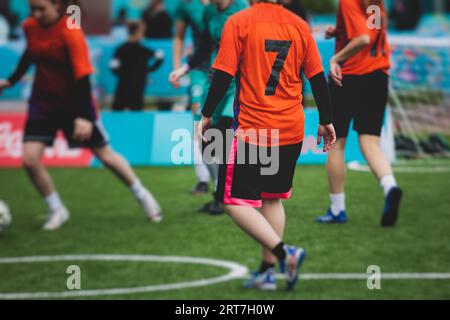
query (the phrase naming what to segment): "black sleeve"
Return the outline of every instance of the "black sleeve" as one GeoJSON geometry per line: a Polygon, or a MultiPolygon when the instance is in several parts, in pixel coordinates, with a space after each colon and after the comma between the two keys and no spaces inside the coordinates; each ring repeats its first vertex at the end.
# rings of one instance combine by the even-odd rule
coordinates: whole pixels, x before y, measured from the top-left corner
{"type": "Polygon", "coordinates": [[[147,67],[147,72],[149,73],[155,71],[163,64],[164,60],[164,58],[155,58],[155,56],[156,52],[152,50],[148,49],[148,58],[154,60],[152,64],[147,67]]]}
{"type": "Polygon", "coordinates": [[[316,102],[319,113],[320,125],[327,125],[332,123],[332,116],[331,99],[328,84],[324,73],[322,72],[309,79],[312,89],[314,98],[316,102]]]}
{"type": "Polygon", "coordinates": [[[208,61],[210,59],[212,51],[212,40],[210,35],[208,31],[206,30],[202,32],[198,48],[195,50],[194,54],[190,56],[188,60],[188,64],[191,69],[195,68],[202,64],[204,61],[208,61]]]}
{"type": "Polygon", "coordinates": [[[91,85],[90,78],[91,77],[87,76],[75,82],[75,96],[77,109],[76,112],[75,117],[80,117],[90,121],[95,121],[95,115],[93,106],[92,95],[92,90],[91,85]]]}
{"type": "Polygon", "coordinates": [[[215,110],[225,95],[228,89],[233,78],[230,74],[219,70],[215,70],[211,84],[205,104],[202,112],[203,116],[210,118],[214,114],[215,110]]]}
{"type": "Polygon", "coordinates": [[[15,71],[8,80],[11,84],[12,85],[16,84],[26,73],[32,63],[31,57],[30,56],[28,50],[26,50],[22,56],[18,65],[15,71]]]}

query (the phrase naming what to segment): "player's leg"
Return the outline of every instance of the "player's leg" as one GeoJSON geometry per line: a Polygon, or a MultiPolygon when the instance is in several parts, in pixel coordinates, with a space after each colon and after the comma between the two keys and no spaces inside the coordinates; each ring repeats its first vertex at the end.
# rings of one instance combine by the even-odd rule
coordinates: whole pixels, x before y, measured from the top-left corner
{"type": "Polygon", "coordinates": [[[34,120],[29,120],[26,124],[23,148],[23,166],[30,180],[44,200],[48,207],[49,213],[47,221],[42,228],[47,231],[53,231],[59,229],[69,218],[69,213],[61,200],[59,195],[54,186],[53,181],[48,171],[42,163],[42,157],[46,147],[52,144],[56,134],[56,130],[50,121],[34,120]]]}
{"type": "MultiPolygon", "coordinates": [[[[200,121],[200,117],[202,104],[208,91],[208,77],[205,71],[194,70],[189,73],[191,82],[189,89],[189,91],[191,110],[194,116],[194,121],[200,121]]],[[[194,134],[194,153],[195,163],[194,168],[197,179],[197,183],[192,192],[194,194],[204,194],[209,192],[209,182],[211,178],[211,174],[206,164],[202,161],[202,145],[198,136],[194,134]]]]}
{"type": "Polygon", "coordinates": [[[345,87],[340,87],[335,84],[333,80],[330,80],[330,91],[332,99],[332,103],[334,119],[333,122],[336,132],[337,140],[334,148],[328,152],[326,166],[329,190],[330,206],[326,214],[317,218],[316,222],[325,224],[334,223],[345,223],[347,219],[345,203],[345,182],[346,174],[345,151],[346,141],[351,120],[353,116],[352,100],[355,96],[348,87],[352,85],[353,82],[344,76],[345,87]]]}
{"type": "Polygon", "coordinates": [[[92,150],[96,157],[109,169],[128,187],[144,210],[149,220],[153,222],[158,222],[162,221],[162,211],[160,206],[152,194],[141,182],[126,159],[116,152],[108,145],[105,145],[97,147],[93,147],[92,150]]]}
{"type": "Polygon", "coordinates": [[[134,172],[127,160],[111,148],[108,143],[108,137],[100,122],[95,122],[94,125],[92,135],[88,141],[81,143],[72,140],[73,128],[73,119],[66,119],[63,128],[66,137],[69,141],[71,147],[86,147],[90,148],[96,157],[122,181],[131,191],[145,212],[148,219],[153,222],[158,222],[162,221],[162,211],[158,203],[150,192],[141,182],[134,172]]]}
{"type": "MultiPolygon", "coordinates": [[[[281,239],[284,235],[285,224],[286,220],[284,207],[280,199],[275,199],[271,200],[268,199],[264,200],[261,212],[264,217],[269,223],[281,239]]],[[[264,272],[271,267],[273,268],[277,262],[277,258],[273,255],[271,251],[264,247],[263,248],[263,261],[260,270],[261,273],[264,272]]]]}
{"type": "Polygon", "coordinates": [[[388,77],[385,73],[378,71],[363,77],[366,100],[366,106],[363,112],[357,112],[355,115],[355,129],[359,134],[359,141],[362,152],[370,167],[373,173],[379,181],[385,196],[385,206],[382,215],[381,222],[382,226],[394,226],[397,220],[402,194],[402,190],[398,187],[397,182],[394,176],[392,167],[381,148],[381,139],[380,139],[386,107],[388,99],[388,77]]]}

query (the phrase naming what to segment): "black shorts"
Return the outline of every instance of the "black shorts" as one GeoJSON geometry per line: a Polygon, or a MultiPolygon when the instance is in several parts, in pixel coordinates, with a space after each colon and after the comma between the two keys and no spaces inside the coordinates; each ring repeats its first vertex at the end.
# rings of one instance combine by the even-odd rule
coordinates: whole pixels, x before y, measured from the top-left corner
{"type": "Polygon", "coordinates": [[[350,124],[353,119],[354,123],[352,128],[361,135],[365,134],[369,135],[380,136],[381,134],[388,97],[389,76],[381,71],[377,71],[370,74],[358,76],[346,75],[343,78],[343,87],[340,87],[330,78],[330,90],[332,101],[333,116],[334,120],[333,122],[336,132],[337,138],[346,138],[348,134],[350,124]]]}
{"type": "Polygon", "coordinates": [[[28,119],[26,124],[23,142],[43,142],[48,146],[52,146],[59,130],[62,131],[69,144],[70,148],[96,148],[108,145],[108,137],[101,123],[98,121],[94,123],[93,132],[90,139],[84,142],[78,142],[73,140],[72,137],[74,129],[74,118],[67,118],[59,116],[53,116],[43,119],[28,119]]]}
{"type": "Polygon", "coordinates": [[[223,204],[228,205],[249,206],[247,207],[261,208],[263,199],[290,199],[292,192],[292,188],[294,175],[297,162],[300,155],[303,143],[293,145],[274,147],[263,147],[248,144],[235,137],[229,149],[229,155],[226,163],[220,165],[218,186],[217,191],[223,204]],[[272,157],[272,161],[268,160],[272,157]]]}

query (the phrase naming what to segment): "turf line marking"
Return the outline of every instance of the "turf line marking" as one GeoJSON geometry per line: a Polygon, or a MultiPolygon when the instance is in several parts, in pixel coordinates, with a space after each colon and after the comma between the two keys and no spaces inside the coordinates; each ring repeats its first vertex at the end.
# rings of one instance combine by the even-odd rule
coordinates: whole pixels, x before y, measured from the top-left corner
{"type": "MultiPolygon", "coordinates": [[[[0,258],[0,265],[15,264],[38,263],[67,261],[70,262],[80,261],[127,262],[159,262],[189,264],[205,265],[229,269],[229,272],[225,275],[214,278],[168,284],[144,286],[140,287],[74,291],[54,292],[33,292],[11,293],[0,293],[0,300],[35,299],[49,299],[122,295],[174,290],[207,286],[235,280],[246,279],[248,276],[248,269],[244,266],[234,262],[214,259],[189,257],[145,255],[64,255],[62,256],[38,256],[7,258],[0,258]]],[[[450,280],[450,273],[381,273],[381,280],[450,280]]],[[[367,280],[370,275],[365,273],[303,273],[299,276],[301,280],[367,280]]],[[[283,279],[283,275],[278,274],[277,279],[283,279]]]]}
{"type": "MultiPolygon", "coordinates": [[[[403,173],[445,173],[450,172],[450,166],[397,166],[393,165],[394,172],[403,173]]],[[[360,172],[372,172],[369,166],[361,164],[357,162],[351,162],[348,164],[348,168],[353,171],[360,172]]]]}
{"type": "Polygon", "coordinates": [[[29,299],[73,298],[78,297],[83,297],[104,296],[154,292],[208,286],[241,278],[248,273],[248,269],[244,266],[234,262],[221,260],[202,258],[189,257],[167,256],[143,255],[65,255],[61,256],[42,256],[11,258],[0,258],[0,264],[17,264],[28,263],[73,261],[103,261],[144,262],[159,262],[189,264],[205,265],[224,268],[230,270],[227,274],[219,277],[169,284],[142,286],[144,287],[106,289],[56,292],[0,293],[0,299],[6,300],[29,299]]]}

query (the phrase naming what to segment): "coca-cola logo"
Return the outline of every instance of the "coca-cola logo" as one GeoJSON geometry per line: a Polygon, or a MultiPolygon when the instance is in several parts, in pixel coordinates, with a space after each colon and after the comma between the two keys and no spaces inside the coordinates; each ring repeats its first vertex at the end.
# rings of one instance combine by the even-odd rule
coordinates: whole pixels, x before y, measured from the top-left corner
{"type": "Polygon", "coordinates": [[[20,159],[22,156],[22,143],[23,131],[21,130],[13,129],[13,124],[10,122],[0,122],[0,158],[6,157],[16,159],[20,159]]]}

